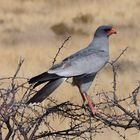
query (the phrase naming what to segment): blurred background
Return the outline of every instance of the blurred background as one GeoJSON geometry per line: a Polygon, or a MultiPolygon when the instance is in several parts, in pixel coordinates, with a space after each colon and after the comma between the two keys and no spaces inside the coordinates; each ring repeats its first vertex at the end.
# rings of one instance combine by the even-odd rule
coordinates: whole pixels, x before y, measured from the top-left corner
{"type": "MultiPolygon", "coordinates": [[[[70,40],[65,45],[58,57],[57,62],[63,59],[67,56],[82,48],[86,47],[93,38],[93,34],[97,27],[104,24],[109,24],[114,26],[117,31],[117,35],[112,35],[110,38],[110,60],[115,59],[127,46],[129,48],[118,62],[119,64],[117,91],[118,96],[123,97],[130,94],[136,86],[140,77],[140,4],[140,0],[132,0],[134,1],[126,0],[76,0],[0,0],[0,78],[14,75],[18,62],[21,57],[25,59],[25,61],[20,72],[20,76],[23,76],[29,78],[47,70],[52,64],[53,59],[58,49],[62,44],[65,39],[69,36],[71,36],[70,40]]],[[[95,94],[101,91],[108,91],[112,89],[112,74],[110,66],[108,64],[97,76],[95,81],[89,92],[95,101],[96,97],[95,94]]],[[[64,83],[61,87],[54,92],[52,96],[53,96],[61,102],[69,100],[81,104],[82,100],[76,87],[72,88],[70,84],[64,83]]],[[[108,134],[111,140],[117,140],[121,138],[108,130],[103,134],[94,138],[97,140],[103,138],[108,138],[108,134]]],[[[136,130],[123,133],[130,134],[130,139],[139,139],[140,137],[136,130]]]]}

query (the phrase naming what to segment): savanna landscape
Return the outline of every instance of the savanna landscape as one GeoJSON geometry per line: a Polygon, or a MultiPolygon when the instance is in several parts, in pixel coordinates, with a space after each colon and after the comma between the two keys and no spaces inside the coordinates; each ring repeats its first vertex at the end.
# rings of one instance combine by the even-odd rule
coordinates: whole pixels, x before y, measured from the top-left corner
{"type": "MultiPolygon", "coordinates": [[[[18,76],[29,78],[45,71],[51,66],[56,53],[66,38],[71,35],[71,37],[66,43],[59,54],[56,63],[61,61],[66,57],[80,49],[86,47],[93,38],[93,34],[97,27],[101,25],[112,25],[117,29],[117,34],[110,37],[110,61],[115,59],[126,47],[128,47],[127,51],[122,55],[118,62],[119,66],[117,77],[117,93],[118,97],[122,98],[130,94],[138,84],[140,79],[140,7],[140,0],[134,0],[133,1],[127,0],[86,0],[17,0],[0,0],[0,74],[0,78],[9,77],[14,75],[19,59],[23,57],[24,62],[18,76]]],[[[96,93],[111,90],[112,86],[112,73],[110,65],[106,65],[104,69],[100,71],[90,89],[89,94],[96,101],[96,93]]],[[[57,89],[51,96],[58,100],[59,102],[70,101],[81,105],[82,101],[78,89],[65,82],[62,86],[57,89]]],[[[95,140],[105,139],[118,140],[122,138],[110,130],[106,129],[103,134],[100,134],[94,137],[95,140]]],[[[130,140],[136,140],[140,139],[139,131],[134,129],[126,131],[123,130],[127,135],[130,140]]],[[[68,125],[58,121],[55,122],[60,126],[54,126],[59,129],[68,125]]],[[[45,102],[41,103],[45,105],[45,102]]]]}

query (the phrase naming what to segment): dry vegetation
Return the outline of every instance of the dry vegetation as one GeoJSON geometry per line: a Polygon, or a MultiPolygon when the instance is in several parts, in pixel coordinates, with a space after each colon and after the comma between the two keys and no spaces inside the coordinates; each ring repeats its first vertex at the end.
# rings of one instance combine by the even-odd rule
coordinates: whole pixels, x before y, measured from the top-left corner
{"type": "MultiPolygon", "coordinates": [[[[71,0],[12,0],[0,0],[0,56],[1,60],[0,67],[0,78],[10,76],[14,74],[18,60],[21,57],[25,58],[25,61],[19,75],[28,78],[46,70],[50,66],[52,65],[52,60],[58,49],[67,36],[72,36],[60,53],[57,60],[58,61],[62,59],[66,56],[86,46],[92,38],[93,33],[97,26],[104,24],[112,24],[117,28],[118,34],[110,38],[110,50],[111,60],[120,54],[121,51],[128,46],[128,50],[118,62],[120,65],[118,73],[118,87],[117,92],[119,97],[127,96],[137,85],[140,75],[140,57],[139,59],[140,51],[140,38],[139,40],[140,32],[140,1],[138,0],[133,1],[127,0],[120,1],[120,0],[71,0]]],[[[95,94],[102,91],[109,91],[112,86],[111,69],[109,65],[99,73],[95,81],[93,86],[90,91],[90,95],[95,99],[97,98],[95,94]]],[[[52,95],[60,102],[69,100],[73,102],[81,105],[82,101],[78,93],[78,90],[65,83],[52,95]]],[[[110,136],[110,139],[117,140],[121,138],[106,129],[104,134],[98,135],[94,139],[101,139],[110,136]]],[[[138,131],[131,130],[126,132],[131,139],[139,139],[140,136],[137,132],[134,136],[133,134],[138,131]]],[[[64,128],[67,124],[63,124],[64,128]]]]}
{"type": "MultiPolygon", "coordinates": [[[[27,103],[31,96],[37,92],[33,87],[29,85],[27,81],[28,79],[24,77],[18,77],[18,74],[24,61],[25,60],[20,60],[16,70],[14,76],[0,79],[0,83],[2,87],[0,90],[0,139],[8,140],[10,139],[14,140],[16,139],[23,140],[52,139],[71,139],[92,140],[96,136],[103,134],[106,129],[110,130],[121,138],[127,140],[128,136],[123,132],[128,132],[132,129],[139,132],[140,128],[140,104],[139,100],[140,86],[140,82],[134,90],[128,95],[122,98],[120,98],[116,92],[118,88],[117,76],[119,65],[117,64],[121,56],[125,53],[128,47],[122,51],[118,57],[109,63],[111,67],[112,71],[112,90],[108,91],[105,90],[96,94],[96,102],[93,102],[96,109],[96,114],[92,114],[88,106],[79,105],[74,103],[70,101],[59,103],[59,101],[53,98],[47,98],[45,104],[29,104],[27,103]],[[4,84],[7,80],[8,86],[4,84]]],[[[52,64],[56,62],[58,56],[65,44],[69,40],[69,36],[59,49],[54,58],[52,64]]]]}

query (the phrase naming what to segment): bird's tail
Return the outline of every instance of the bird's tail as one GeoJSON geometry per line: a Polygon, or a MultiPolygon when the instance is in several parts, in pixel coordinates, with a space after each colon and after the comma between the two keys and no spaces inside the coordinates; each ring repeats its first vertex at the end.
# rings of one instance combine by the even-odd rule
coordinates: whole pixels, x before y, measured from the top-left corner
{"type": "Polygon", "coordinates": [[[47,72],[45,72],[32,78],[28,81],[30,85],[31,84],[38,82],[41,83],[51,80],[61,78],[59,75],[54,74],[50,74],[47,72]]]}
{"type": "Polygon", "coordinates": [[[58,78],[60,79],[51,80],[42,88],[26,103],[28,104],[33,103],[36,102],[34,103],[41,102],[46,98],[60,85],[66,78],[58,78]]]}

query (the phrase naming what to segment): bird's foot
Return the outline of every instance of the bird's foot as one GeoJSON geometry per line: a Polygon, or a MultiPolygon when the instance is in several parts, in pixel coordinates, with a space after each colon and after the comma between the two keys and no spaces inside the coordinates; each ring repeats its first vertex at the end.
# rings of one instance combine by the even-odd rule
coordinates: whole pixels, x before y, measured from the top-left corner
{"type": "MultiPolygon", "coordinates": [[[[91,112],[91,108],[89,106],[88,102],[86,101],[82,104],[82,108],[86,110],[84,111],[89,110],[87,111],[91,112]]],[[[92,101],[92,103],[94,109],[95,105],[92,101]]]]}
{"type": "Polygon", "coordinates": [[[88,107],[89,109],[88,102],[86,101],[84,101],[82,105],[82,109],[83,108],[86,110],[88,107]]]}
{"type": "Polygon", "coordinates": [[[94,105],[93,110],[90,108],[88,104],[86,106],[86,110],[88,110],[89,114],[93,117],[94,117],[99,114],[100,114],[100,112],[94,105]]]}

